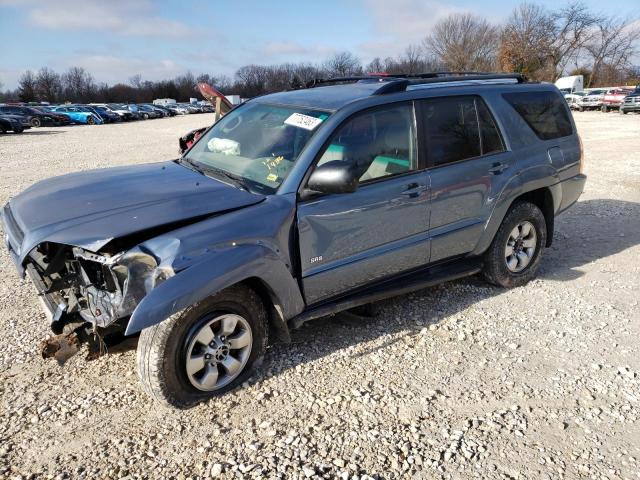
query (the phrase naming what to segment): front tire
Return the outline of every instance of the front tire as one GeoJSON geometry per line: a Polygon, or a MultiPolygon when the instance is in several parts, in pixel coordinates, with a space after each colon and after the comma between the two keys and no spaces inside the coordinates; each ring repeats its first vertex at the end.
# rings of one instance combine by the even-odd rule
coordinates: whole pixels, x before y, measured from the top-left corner
{"type": "Polygon", "coordinates": [[[139,377],[146,393],[156,400],[167,405],[179,408],[187,408],[214,396],[220,395],[240,385],[251,373],[252,368],[264,355],[268,338],[268,325],[266,312],[261,300],[253,290],[243,286],[234,286],[190,307],[162,322],[142,331],[137,348],[137,364],[139,377]]]}
{"type": "Polygon", "coordinates": [[[37,128],[41,127],[42,125],[42,123],[40,119],[36,117],[32,118],[30,123],[32,127],[37,128]]]}
{"type": "Polygon", "coordinates": [[[95,122],[94,118],[90,116],[90,117],[87,118],[87,124],[90,125],[94,125],[95,123],[95,122]]]}
{"type": "Polygon", "coordinates": [[[537,273],[547,239],[547,230],[544,216],[537,206],[528,202],[520,202],[511,207],[504,219],[491,245],[485,254],[483,272],[485,279],[495,285],[510,288],[521,286],[529,282],[537,273]]]}

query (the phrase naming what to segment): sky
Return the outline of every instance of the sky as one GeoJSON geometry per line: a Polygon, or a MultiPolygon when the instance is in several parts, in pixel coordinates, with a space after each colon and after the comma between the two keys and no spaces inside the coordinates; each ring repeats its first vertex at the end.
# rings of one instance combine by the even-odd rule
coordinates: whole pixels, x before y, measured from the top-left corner
{"type": "MultiPolygon", "coordinates": [[[[261,0],[182,0],[0,0],[0,81],[4,89],[15,88],[22,71],[47,66],[61,73],[71,66],[82,66],[98,81],[110,83],[125,82],[136,73],[149,80],[165,79],[190,71],[196,75],[203,73],[232,76],[238,67],[252,63],[267,64],[298,62],[320,63],[337,51],[350,50],[366,63],[373,58],[399,54],[410,44],[419,44],[438,20],[453,12],[468,12],[480,15],[495,23],[502,22],[519,2],[504,0],[309,0],[261,0]]],[[[640,16],[639,0],[608,0],[604,12],[610,14],[640,16]]],[[[536,2],[551,9],[562,7],[566,0],[540,0],[536,2]]],[[[598,12],[603,11],[603,3],[598,0],[585,0],[586,4],[598,12]]]]}

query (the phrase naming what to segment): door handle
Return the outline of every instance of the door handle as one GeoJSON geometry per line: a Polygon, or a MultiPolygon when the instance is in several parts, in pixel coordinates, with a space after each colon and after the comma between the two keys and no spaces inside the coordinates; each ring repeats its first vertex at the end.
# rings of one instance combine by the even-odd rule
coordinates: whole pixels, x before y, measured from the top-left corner
{"type": "Polygon", "coordinates": [[[424,185],[421,186],[421,185],[417,183],[411,183],[407,185],[407,189],[401,192],[402,195],[407,196],[413,198],[420,196],[420,194],[426,190],[428,188],[424,185]]]}
{"type": "Polygon", "coordinates": [[[496,175],[500,174],[510,167],[508,166],[510,165],[500,162],[496,162],[492,164],[491,168],[489,168],[489,172],[496,175]]]}

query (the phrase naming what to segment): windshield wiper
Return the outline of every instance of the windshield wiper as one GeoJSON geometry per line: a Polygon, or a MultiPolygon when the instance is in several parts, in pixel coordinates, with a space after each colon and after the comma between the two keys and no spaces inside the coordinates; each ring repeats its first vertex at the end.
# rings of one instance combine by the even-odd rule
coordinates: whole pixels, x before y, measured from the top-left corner
{"type": "Polygon", "coordinates": [[[248,192],[250,192],[250,189],[246,181],[243,177],[236,175],[230,173],[224,170],[214,167],[206,166],[205,169],[210,170],[214,172],[214,174],[219,175],[231,181],[235,185],[239,188],[248,192]]]}
{"type": "Polygon", "coordinates": [[[186,167],[206,176],[204,170],[193,162],[188,159],[184,157],[180,157],[177,161],[181,164],[185,165],[186,167]]]}
{"type": "Polygon", "coordinates": [[[199,165],[185,157],[180,157],[178,162],[195,171],[203,175],[207,176],[207,172],[210,172],[217,176],[223,177],[229,180],[237,187],[248,192],[251,192],[247,182],[243,177],[232,174],[219,168],[207,165],[199,165]]]}

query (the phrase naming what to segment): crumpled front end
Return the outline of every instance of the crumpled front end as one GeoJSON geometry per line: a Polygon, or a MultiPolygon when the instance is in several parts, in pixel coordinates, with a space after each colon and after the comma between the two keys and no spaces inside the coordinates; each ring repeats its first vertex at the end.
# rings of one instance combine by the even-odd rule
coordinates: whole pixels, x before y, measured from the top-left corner
{"type": "Polygon", "coordinates": [[[114,255],[94,253],[81,248],[51,243],[43,243],[34,248],[27,256],[25,262],[25,270],[35,285],[45,307],[45,311],[50,318],[53,332],[59,333],[70,323],[81,321],[90,323],[94,329],[105,329],[115,323],[130,316],[136,306],[155,286],[173,275],[173,269],[160,264],[158,259],[136,247],[124,253],[114,255]]]}

